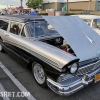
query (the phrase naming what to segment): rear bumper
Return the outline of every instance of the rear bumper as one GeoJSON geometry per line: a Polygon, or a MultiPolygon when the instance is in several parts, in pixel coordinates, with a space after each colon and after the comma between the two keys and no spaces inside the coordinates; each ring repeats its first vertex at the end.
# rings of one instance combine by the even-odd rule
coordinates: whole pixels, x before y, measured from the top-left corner
{"type": "Polygon", "coordinates": [[[76,92],[84,87],[90,83],[93,82],[94,78],[94,76],[100,73],[100,68],[97,69],[90,73],[86,75],[82,76],[76,76],[70,79],[64,80],[66,81],[59,82],[59,83],[54,81],[49,78],[47,78],[47,84],[51,90],[52,90],[56,93],[60,95],[67,96],[72,94],[76,92]]]}

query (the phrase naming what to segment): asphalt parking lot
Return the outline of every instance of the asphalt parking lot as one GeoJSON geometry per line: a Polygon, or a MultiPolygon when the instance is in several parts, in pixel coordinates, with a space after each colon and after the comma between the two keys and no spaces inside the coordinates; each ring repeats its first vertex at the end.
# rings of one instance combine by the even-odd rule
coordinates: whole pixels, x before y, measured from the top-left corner
{"type": "Polygon", "coordinates": [[[23,66],[17,61],[6,53],[0,53],[0,61],[2,64],[0,64],[1,68],[0,66],[0,92],[2,91],[2,87],[5,91],[10,92],[14,92],[16,93],[26,89],[30,93],[33,98],[29,99],[31,98],[21,97],[14,97],[4,98],[0,97],[0,100],[100,100],[100,82],[99,82],[95,84],[93,84],[93,83],[83,89],[72,95],[67,97],[65,96],[60,96],[56,94],[48,88],[42,88],[38,85],[37,84],[34,79],[32,74],[31,69],[27,69],[23,66]],[[11,77],[10,75],[7,75],[4,70],[4,68],[2,68],[3,64],[5,68],[7,68],[6,73],[7,71],[7,70],[11,73],[11,77]],[[15,79],[14,83],[13,80],[11,78],[12,75],[15,79]],[[17,84],[21,83],[20,84],[20,85],[17,84]]]}

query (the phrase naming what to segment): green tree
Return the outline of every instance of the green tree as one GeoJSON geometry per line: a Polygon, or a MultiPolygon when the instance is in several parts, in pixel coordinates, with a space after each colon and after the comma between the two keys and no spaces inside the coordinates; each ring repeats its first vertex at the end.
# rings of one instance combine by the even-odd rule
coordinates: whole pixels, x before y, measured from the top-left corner
{"type": "Polygon", "coordinates": [[[26,5],[30,8],[36,9],[39,8],[37,9],[42,8],[43,4],[43,0],[28,0],[26,3],[26,5]]]}

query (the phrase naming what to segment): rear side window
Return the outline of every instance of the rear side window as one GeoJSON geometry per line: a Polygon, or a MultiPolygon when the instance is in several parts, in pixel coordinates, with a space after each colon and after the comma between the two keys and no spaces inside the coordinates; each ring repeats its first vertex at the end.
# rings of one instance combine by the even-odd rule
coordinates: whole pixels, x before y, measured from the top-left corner
{"type": "Polygon", "coordinates": [[[7,31],[9,23],[8,21],[0,20],[0,29],[2,29],[6,31],[7,31]]]}
{"type": "Polygon", "coordinates": [[[24,27],[21,33],[21,36],[26,37],[25,32],[25,27],[24,27]]]}
{"type": "Polygon", "coordinates": [[[22,24],[14,22],[11,22],[10,27],[10,32],[14,34],[19,35],[21,31],[22,27],[22,24]]]}

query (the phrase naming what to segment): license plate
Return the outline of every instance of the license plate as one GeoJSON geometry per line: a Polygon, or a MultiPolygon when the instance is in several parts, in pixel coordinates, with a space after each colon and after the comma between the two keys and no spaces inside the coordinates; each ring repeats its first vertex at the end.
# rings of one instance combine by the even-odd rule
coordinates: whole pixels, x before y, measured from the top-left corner
{"type": "Polygon", "coordinates": [[[100,74],[98,74],[94,77],[94,81],[96,84],[96,82],[100,81],[100,74]]]}

